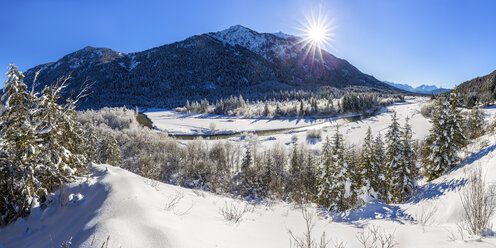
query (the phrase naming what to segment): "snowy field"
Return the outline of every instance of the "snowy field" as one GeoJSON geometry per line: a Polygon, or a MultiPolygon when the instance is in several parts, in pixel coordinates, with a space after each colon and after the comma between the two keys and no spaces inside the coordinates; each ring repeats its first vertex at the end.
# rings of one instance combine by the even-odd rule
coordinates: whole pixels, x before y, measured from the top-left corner
{"type": "MultiPolygon", "coordinates": [[[[147,115],[159,130],[172,134],[188,134],[193,135],[209,133],[211,123],[214,123],[217,131],[224,132],[263,131],[281,129],[286,129],[285,131],[259,135],[259,140],[262,145],[269,147],[276,143],[284,144],[288,146],[292,144],[295,139],[300,143],[303,141],[309,146],[316,149],[321,147],[326,136],[332,137],[335,131],[336,125],[339,125],[341,133],[349,144],[359,144],[365,135],[369,125],[374,135],[378,133],[385,134],[388,126],[391,120],[392,111],[396,111],[401,125],[403,125],[406,117],[410,118],[414,139],[422,139],[427,135],[431,126],[429,120],[423,117],[420,113],[420,109],[427,99],[423,98],[416,98],[410,99],[403,103],[397,103],[381,110],[377,115],[357,121],[352,121],[346,116],[342,119],[337,118],[327,119],[294,118],[280,119],[254,119],[234,117],[228,117],[194,114],[187,114],[170,111],[166,111],[148,112],[147,115]],[[311,139],[307,140],[306,135],[307,131],[313,129],[322,130],[322,139],[311,139]]],[[[245,135],[239,135],[228,139],[231,141],[244,141],[245,135]]]]}
{"type": "MultiPolygon", "coordinates": [[[[299,209],[289,204],[278,202],[267,204],[252,205],[229,198],[195,190],[191,190],[156,182],[143,178],[125,170],[105,165],[94,165],[92,169],[94,173],[90,178],[70,185],[65,193],[59,193],[53,197],[49,208],[42,210],[35,208],[32,216],[26,220],[20,219],[15,223],[0,231],[0,243],[5,247],[59,247],[62,242],[72,237],[72,247],[99,247],[109,238],[108,247],[147,247],[202,248],[263,247],[271,248],[280,247],[290,247],[289,229],[296,235],[302,234],[305,224],[299,209]],[[246,208],[246,212],[238,224],[227,222],[220,212],[228,204],[246,208]],[[174,198],[179,199],[176,205],[170,204],[174,198]]],[[[393,234],[394,239],[400,248],[409,247],[496,247],[496,238],[458,237],[456,225],[461,221],[463,208],[460,202],[459,190],[463,188],[467,172],[478,168],[482,169],[488,183],[496,183],[496,140],[493,134],[481,137],[476,143],[469,146],[468,150],[478,151],[473,154],[465,154],[466,158],[462,164],[450,173],[428,184],[422,184],[416,198],[408,204],[390,205],[371,203],[357,210],[347,212],[339,216],[324,216],[316,215],[316,225],[313,233],[316,238],[324,231],[327,238],[337,242],[342,241],[348,247],[362,247],[355,236],[373,226],[378,227],[380,232],[393,234]],[[432,212],[432,218],[422,226],[417,222],[425,212],[432,212]],[[455,234],[455,240],[449,237],[455,234]]]]}
{"type": "MultiPolygon", "coordinates": [[[[429,133],[431,122],[420,113],[420,109],[430,99],[420,97],[408,99],[404,102],[394,104],[383,109],[377,114],[371,117],[355,121],[350,120],[350,115],[328,119],[294,118],[277,119],[228,117],[215,115],[191,114],[180,113],[173,111],[158,111],[146,113],[156,127],[161,131],[173,134],[193,135],[210,134],[210,127],[213,122],[217,133],[241,133],[247,131],[257,131],[280,130],[258,134],[258,142],[265,147],[271,147],[277,143],[289,146],[293,144],[295,140],[300,144],[304,144],[311,149],[321,149],[326,136],[333,137],[338,124],[341,133],[348,144],[359,145],[365,136],[368,127],[370,127],[374,136],[378,134],[385,135],[390,124],[393,111],[396,111],[400,126],[405,125],[405,118],[409,116],[413,139],[418,140],[424,139],[429,133]],[[315,129],[322,131],[321,138],[307,139],[307,131],[315,129]]],[[[486,120],[496,114],[496,108],[492,107],[484,109],[486,120]]],[[[246,135],[240,134],[226,138],[231,141],[242,142],[246,139],[246,135]]]]}
{"type": "Polygon", "coordinates": [[[219,115],[182,113],[174,111],[166,111],[146,112],[146,114],[152,121],[155,127],[160,130],[172,135],[191,135],[212,134],[211,125],[214,124],[215,128],[215,133],[237,133],[255,131],[260,131],[284,129],[295,128],[309,126],[325,122],[328,119],[296,118],[283,118],[279,119],[261,118],[253,118],[231,117],[219,115]]]}

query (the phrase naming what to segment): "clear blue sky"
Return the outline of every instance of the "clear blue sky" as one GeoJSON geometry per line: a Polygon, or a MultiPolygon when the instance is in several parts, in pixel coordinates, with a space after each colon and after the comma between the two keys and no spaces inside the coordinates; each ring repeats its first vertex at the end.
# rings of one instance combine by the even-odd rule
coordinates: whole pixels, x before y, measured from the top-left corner
{"type": "Polygon", "coordinates": [[[192,35],[221,30],[237,23],[261,32],[271,32],[300,33],[296,28],[306,15],[320,6],[335,20],[336,29],[332,48],[327,49],[334,55],[346,59],[364,72],[383,80],[416,85],[426,83],[446,87],[450,87],[477,76],[481,76],[496,70],[496,1],[459,0],[345,0],[310,1],[298,0],[261,0],[243,1],[235,0],[217,1],[213,0],[197,1],[163,1],[65,0],[28,0],[16,1],[0,0],[1,11],[0,18],[0,66],[4,73],[9,63],[13,61],[25,70],[41,63],[56,61],[66,54],[87,46],[106,47],[121,52],[135,52],[184,39],[192,35]]]}

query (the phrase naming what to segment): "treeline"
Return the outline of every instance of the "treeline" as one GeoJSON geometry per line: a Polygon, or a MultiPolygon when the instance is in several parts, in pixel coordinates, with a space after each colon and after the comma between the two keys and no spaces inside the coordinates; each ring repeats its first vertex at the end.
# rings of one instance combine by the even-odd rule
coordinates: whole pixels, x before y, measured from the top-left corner
{"type": "Polygon", "coordinates": [[[464,104],[467,108],[471,108],[476,105],[480,104],[485,106],[492,105],[496,99],[496,71],[494,71],[486,76],[478,77],[463,83],[457,86],[456,89],[460,94],[464,104]]]}
{"type": "Polygon", "coordinates": [[[411,137],[411,128],[407,119],[405,125],[401,128],[394,113],[386,135],[373,137],[369,129],[361,147],[353,147],[346,145],[338,129],[333,137],[327,139],[321,151],[308,150],[303,143],[294,142],[290,150],[279,144],[267,149],[260,148],[258,136],[248,135],[243,144],[225,141],[209,142],[200,139],[189,142],[183,145],[164,134],[139,126],[135,120],[135,111],[118,108],[107,108],[97,111],[82,111],[79,118],[82,123],[89,123],[96,128],[96,133],[108,133],[118,141],[123,159],[122,167],[149,178],[190,188],[196,188],[243,198],[249,200],[278,199],[295,202],[314,202],[333,211],[339,211],[360,206],[372,199],[382,200],[388,203],[398,203],[406,200],[414,193],[417,179],[423,175],[432,180],[438,177],[458,163],[457,153],[467,142],[464,133],[472,133],[471,138],[480,136],[482,132],[475,134],[475,130],[483,130],[483,120],[480,112],[471,114],[472,124],[469,128],[458,108],[459,100],[456,94],[438,98],[435,105],[432,134],[424,141],[414,142],[411,137]]]}
{"type": "MultiPolygon", "coordinates": [[[[54,85],[45,87],[40,94],[27,87],[23,80],[24,76],[13,63],[9,69],[2,96],[3,106],[0,115],[0,226],[6,225],[21,217],[27,217],[34,206],[46,207],[50,197],[50,193],[54,192],[58,187],[88,173],[88,166],[91,161],[102,162],[108,162],[100,158],[105,158],[107,154],[114,153],[116,158],[120,158],[119,150],[116,142],[111,148],[112,143],[105,139],[99,138],[77,121],[75,108],[77,103],[84,95],[84,91],[73,99],[68,99],[64,105],[58,104],[60,92],[64,89],[68,78],[61,79],[54,85]]],[[[114,164],[121,164],[118,160],[114,164]]]]}
{"type": "Polygon", "coordinates": [[[0,197],[1,226],[28,215],[34,206],[46,207],[51,193],[64,183],[86,175],[91,161],[119,166],[145,177],[190,188],[196,188],[251,200],[276,199],[300,203],[314,202],[334,212],[357,207],[375,198],[390,203],[397,203],[408,199],[415,190],[417,178],[422,174],[432,181],[459,163],[457,153],[467,142],[467,138],[475,138],[483,134],[484,121],[481,111],[474,109],[468,119],[464,119],[460,112],[460,100],[455,91],[447,96],[439,96],[435,102],[431,135],[416,146],[411,139],[411,129],[407,120],[404,127],[400,127],[394,113],[386,137],[373,137],[370,128],[361,147],[353,147],[346,145],[338,129],[333,137],[327,138],[321,151],[314,151],[295,141],[290,150],[279,144],[267,149],[261,148],[257,136],[247,135],[244,143],[227,142],[207,142],[200,139],[183,144],[164,134],[140,125],[137,121],[137,112],[123,108],[106,108],[96,111],[91,110],[82,112],[75,111],[75,106],[81,95],[63,105],[57,103],[59,93],[64,87],[64,80],[38,94],[24,84],[22,75],[15,66],[11,66],[3,96],[4,106],[0,115],[0,197]]]}
{"type": "Polygon", "coordinates": [[[218,100],[212,103],[205,99],[191,102],[187,101],[185,106],[174,109],[179,112],[192,113],[217,114],[236,116],[258,117],[262,116],[269,117],[288,117],[311,116],[334,116],[345,113],[370,111],[396,102],[405,100],[403,95],[394,95],[384,97],[374,93],[346,93],[339,99],[335,99],[330,95],[319,94],[317,95],[297,91],[292,94],[288,93],[287,98],[277,98],[253,101],[246,100],[240,95],[218,100]]]}

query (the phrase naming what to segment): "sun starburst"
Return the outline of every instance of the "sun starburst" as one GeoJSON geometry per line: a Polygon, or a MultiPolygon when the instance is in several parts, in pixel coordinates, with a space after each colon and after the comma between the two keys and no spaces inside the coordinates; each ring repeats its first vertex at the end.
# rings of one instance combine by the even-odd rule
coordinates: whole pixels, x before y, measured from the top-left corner
{"type": "Polygon", "coordinates": [[[305,16],[305,21],[301,23],[299,28],[298,28],[301,32],[300,36],[302,37],[301,43],[303,44],[303,49],[305,49],[305,56],[311,56],[313,61],[316,57],[320,60],[323,60],[322,53],[322,49],[326,47],[332,47],[331,41],[332,43],[334,34],[333,32],[335,28],[334,25],[334,20],[330,20],[327,15],[323,14],[320,8],[318,12],[313,12],[309,15],[305,16]]]}

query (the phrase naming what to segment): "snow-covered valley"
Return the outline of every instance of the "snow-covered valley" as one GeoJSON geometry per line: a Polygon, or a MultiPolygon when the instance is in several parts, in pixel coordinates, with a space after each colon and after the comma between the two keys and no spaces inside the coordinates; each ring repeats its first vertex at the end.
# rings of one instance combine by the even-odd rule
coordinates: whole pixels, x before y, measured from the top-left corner
{"type": "MultiPolygon", "coordinates": [[[[284,144],[288,146],[292,144],[296,138],[300,143],[304,142],[308,146],[315,149],[320,149],[324,141],[324,137],[333,135],[337,124],[347,143],[355,145],[360,144],[365,136],[368,127],[370,126],[374,135],[379,134],[384,135],[390,122],[393,111],[396,111],[400,124],[403,125],[406,117],[410,118],[410,123],[412,127],[413,139],[419,140],[424,138],[428,134],[431,127],[429,120],[420,114],[420,109],[427,100],[427,98],[410,98],[404,102],[394,104],[383,109],[377,114],[371,117],[362,119],[354,120],[348,117],[356,116],[356,114],[347,115],[340,117],[326,119],[296,118],[269,119],[265,118],[246,118],[179,113],[172,111],[161,111],[147,112],[146,115],[151,119],[158,130],[173,134],[197,135],[199,134],[210,133],[210,127],[213,122],[216,132],[223,133],[238,133],[242,132],[276,130],[281,129],[285,131],[260,136],[259,139],[262,145],[269,147],[276,143],[284,144]],[[322,134],[320,139],[313,139],[307,140],[307,131],[315,129],[321,130],[322,134]]],[[[227,140],[242,142],[246,135],[240,134],[230,138],[227,140]]],[[[493,108],[486,111],[487,116],[493,114],[493,108]]]]}
{"type": "MultiPolygon", "coordinates": [[[[20,218],[14,223],[0,230],[0,247],[59,247],[62,243],[70,240],[72,247],[100,247],[104,244],[112,247],[291,247],[291,232],[298,237],[305,232],[305,223],[300,206],[280,201],[265,201],[252,203],[205,191],[188,189],[144,178],[118,167],[93,164],[91,168],[91,175],[87,178],[81,178],[51,196],[47,208],[35,207],[27,219],[20,218]],[[237,223],[227,220],[224,213],[230,210],[241,212],[241,219],[237,223]]],[[[391,235],[398,247],[496,247],[496,238],[490,236],[482,239],[478,236],[460,235],[456,225],[462,221],[463,209],[459,193],[465,187],[469,173],[480,168],[488,184],[496,184],[496,139],[493,133],[489,133],[471,142],[461,153],[462,163],[439,178],[429,182],[421,181],[413,197],[404,204],[388,204],[373,201],[355,210],[349,210],[339,214],[325,214],[313,204],[309,208],[315,219],[315,226],[312,233],[317,240],[324,231],[331,247],[341,242],[347,247],[364,247],[357,237],[366,237],[375,227],[382,235],[391,235]]],[[[396,111],[402,125],[406,116],[410,118],[414,139],[422,139],[429,133],[430,122],[419,113],[425,99],[411,99],[404,103],[392,105],[374,117],[356,121],[342,120],[318,123],[308,127],[293,120],[263,120],[259,123],[237,118],[205,118],[203,123],[193,116],[185,116],[175,119],[172,112],[159,112],[149,115],[159,129],[169,128],[192,133],[191,125],[196,129],[215,121],[218,128],[256,130],[266,128],[296,128],[287,132],[260,137],[260,141],[265,147],[277,142],[289,145],[295,135],[298,141],[319,150],[322,141],[310,143],[306,139],[306,129],[322,128],[323,136],[333,134],[335,124],[339,124],[346,141],[353,144],[361,144],[368,125],[375,134],[385,132],[390,121],[392,111],[396,111]],[[227,119],[229,124],[222,125],[227,119]]],[[[485,110],[487,120],[493,120],[495,108],[489,108],[485,110]]],[[[235,142],[242,141],[242,136],[228,138],[235,142]]],[[[491,219],[496,224],[496,216],[491,219]]]]}

